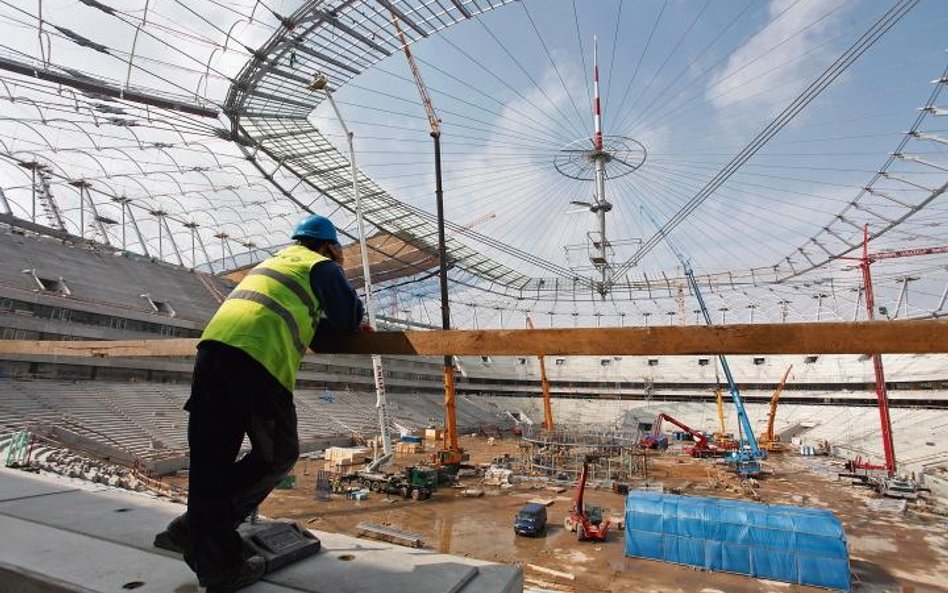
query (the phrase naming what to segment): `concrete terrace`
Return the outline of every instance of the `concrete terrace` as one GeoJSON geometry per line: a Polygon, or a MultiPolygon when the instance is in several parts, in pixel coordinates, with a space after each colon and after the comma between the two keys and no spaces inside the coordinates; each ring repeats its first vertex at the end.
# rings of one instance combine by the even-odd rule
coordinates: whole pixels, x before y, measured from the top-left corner
{"type": "MultiPolygon", "coordinates": [[[[35,593],[102,593],[133,589],[142,593],[198,593],[197,579],[178,556],[152,547],[152,537],[183,509],[181,505],[146,496],[70,480],[29,474],[16,470],[0,469],[0,565],[0,590],[35,593]]],[[[313,531],[323,543],[320,553],[267,575],[263,580],[243,590],[249,593],[512,593],[523,590],[523,574],[517,566],[507,566],[365,540],[343,535],[313,531]]]]}

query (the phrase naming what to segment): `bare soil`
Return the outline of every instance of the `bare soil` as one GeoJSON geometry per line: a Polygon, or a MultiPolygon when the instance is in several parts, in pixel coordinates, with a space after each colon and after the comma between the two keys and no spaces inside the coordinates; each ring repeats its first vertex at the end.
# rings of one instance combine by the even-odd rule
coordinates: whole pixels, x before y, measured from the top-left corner
{"type": "MultiPolygon", "coordinates": [[[[335,494],[330,502],[315,501],[315,479],[322,460],[302,460],[296,465],[297,488],[274,491],[261,508],[263,515],[296,519],[312,529],[358,535],[357,524],[364,521],[420,534],[429,549],[450,554],[524,566],[528,586],[556,581],[557,590],[587,592],[663,592],[732,593],[769,592],[808,593],[822,590],[702,570],[623,556],[625,532],[613,531],[606,542],[578,542],[562,525],[573,495],[572,487],[559,494],[541,483],[521,483],[507,489],[482,485],[479,479],[465,478],[463,486],[485,490],[483,498],[462,498],[459,488],[441,487],[429,501],[414,501],[373,493],[366,501],[351,501],[335,494]],[[552,499],[547,534],[534,539],[514,535],[512,517],[530,499],[552,499]],[[575,574],[575,581],[562,580],[529,568],[528,563],[575,574]]],[[[653,457],[649,476],[670,490],[692,495],[750,499],[755,497],[764,502],[828,508],[838,515],[847,531],[855,591],[913,593],[948,592],[948,519],[926,506],[911,506],[904,512],[891,509],[892,504],[871,492],[836,479],[837,463],[824,458],[802,457],[790,453],[772,455],[765,468],[773,471],[752,491],[744,490],[733,476],[709,460],[695,460],[674,449],[653,457]]],[[[493,447],[482,437],[463,437],[462,444],[474,464],[490,461],[495,456],[518,453],[516,439],[499,440],[493,447]]],[[[625,498],[608,490],[587,489],[587,500],[621,517],[625,498]]],[[[398,466],[417,464],[425,455],[399,457],[398,466]]]]}

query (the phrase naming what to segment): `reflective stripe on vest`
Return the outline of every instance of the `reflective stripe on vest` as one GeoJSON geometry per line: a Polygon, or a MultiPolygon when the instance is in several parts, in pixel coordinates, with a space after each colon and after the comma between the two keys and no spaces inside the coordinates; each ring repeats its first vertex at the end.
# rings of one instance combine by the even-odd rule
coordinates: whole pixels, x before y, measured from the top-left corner
{"type": "Polygon", "coordinates": [[[223,303],[202,333],[202,340],[218,341],[241,349],[263,365],[289,391],[293,390],[301,359],[314,335],[316,326],[322,315],[321,307],[310,285],[310,269],[316,264],[326,260],[323,256],[301,246],[295,245],[282,250],[250,271],[223,303]]]}
{"type": "Polygon", "coordinates": [[[255,268],[247,274],[248,276],[259,275],[266,276],[279,282],[292,291],[303,303],[309,311],[310,317],[317,320],[317,305],[313,297],[289,276],[274,269],[266,268],[255,268]]]}
{"type": "Polygon", "coordinates": [[[233,299],[245,300],[263,305],[281,317],[287,325],[295,347],[301,354],[305,352],[306,345],[302,343],[299,327],[291,312],[281,305],[275,300],[264,294],[249,290],[234,290],[227,298],[228,300],[233,299]]]}

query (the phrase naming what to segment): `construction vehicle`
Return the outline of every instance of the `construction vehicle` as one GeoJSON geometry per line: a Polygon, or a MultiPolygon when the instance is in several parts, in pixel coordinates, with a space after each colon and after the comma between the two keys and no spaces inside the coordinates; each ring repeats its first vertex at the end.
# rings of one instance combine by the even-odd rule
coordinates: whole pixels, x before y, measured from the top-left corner
{"type": "MultiPolygon", "coordinates": [[[[551,404],[550,388],[548,378],[546,372],[545,360],[543,354],[538,354],[541,383],[544,405],[544,430],[548,431],[552,431],[554,427],[551,404]]],[[[532,319],[528,314],[526,320],[527,328],[531,330],[535,329],[532,319]]]]}
{"type": "MultiPolygon", "coordinates": [[[[725,375],[738,418],[738,448],[730,453],[727,459],[742,478],[760,475],[761,470],[760,460],[766,458],[767,452],[760,448],[749,421],[743,401],[725,356],[721,353],[718,357],[721,368],[725,375]]],[[[682,264],[684,273],[691,287],[707,326],[712,326],[713,322],[690,263],[677,248],[651,214],[643,205],[641,210],[659,230],[669,247],[682,264]]]]}
{"type": "Polygon", "coordinates": [[[564,520],[564,528],[571,532],[576,532],[578,541],[605,541],[611,524],[610,520],[603,518],[603,509],[598,506],[584,504],[584,495],[588,472],[588,462],[584,459],[573,505],[569,513],[564,520]]]}
{"type": "MultiPolygon", "coordinates": [[[[728,457],[728,461],[733,463],[735,469],[742,478],[759,475],[761,471],[760,460],[765,458],[767,453],[759,447],[751,426],[739,391],[726,358],[723,354],[718,356],[723,371],[727,380],[730,392],[737,412],[739,427],[739,440],[737,449],[732,451],[728,457]]],[[[684,271],[690,282],[707,325],[713,325],[710,316],[691,267],[686,262],[684,271]]]]}
{"type": "Polygon", "coordinates": [[[914,476],[889,476],[887,465],[881,464],[873,464],[859,455],[853,459],[846,461],[845,466],[846,471],[839,473],[838,477],[851,478],[854,484],[869,487],[886,497],[910,500],[915,500],[919,498],[920,493],[931,490],[919,485],[914,476]]]}
{"type": "Polygon", "coordinates": [[[700,458],[719,457],[727,455],[728,450],[712,442],[705,434],[693,429],[682,422],[664,413],[660,413],[653,424],[652,433],[643,437],[639,444],[644,448],[662,448],[660,444],[664,436],[665,447],[667,447],[667,439],[661,432],[663,421],[668,421],[690,435],[696,444],[683,450],[693,457],[700,458]]]}
{"type": "MultiPolygon", "coordinates": [[[[440,122],[408,41],[400,25],[398,13],[393,9],[391,13],[391,19],[411,72],[429,123],[429,133],[434,145],[435,185],[438,237],[439,280],[443,330],[450,330],[450,307],[448,295],[447,260],[440,143],[441,133],[440,122]]],[[[456,408],[455,367],[452,356],[446,355],[443,359],[443,371],[445,391],[445,425],[443,447],[432,459],[445,476],[456,476],[462,462],[469,459],[458,443],[456,408]]]]}
{"type": "Polygon", "coordinates": [[[785,443],[780,442],[780,437],[775,431],[775,419],[780,397],[793,366],[791,364],[786,370],[771,397],[766,431],[758,436],[758,441],[761,449],[770,452],[784,452],[787,448],[785,443]]]}
{"type": "Polygon", "coordinates": [[[416,500],[425,500],[430,498],[438,483],[438,474],[435,469],[429,468],[407,467],[399,473],[391,473],[362,471],[343,476],[342,481],[349,483],[354,482],[371,491],[398,495],[416,500]]]}
{"type": "Polygon", "coordinates": [[[714,433],[712,436],[714,443],[726,449],[732,449],[736,448],[736,444],[733,438],[733,434],[727,432],[723,404],[723,391],[720,387],[715,390],[716,398],[717,412],[719,423],[719,431],[714,433]]]}

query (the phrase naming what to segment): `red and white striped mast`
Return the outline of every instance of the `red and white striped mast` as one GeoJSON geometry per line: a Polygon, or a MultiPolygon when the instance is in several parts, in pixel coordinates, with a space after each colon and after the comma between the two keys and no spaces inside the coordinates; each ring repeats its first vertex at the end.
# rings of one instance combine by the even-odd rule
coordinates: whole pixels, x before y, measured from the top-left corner
{"type": "Polygon", "coordinates": [[[599,228],[599,264],[602,286],[606,285],[609,265],[607,257],[606,220],[606,213],[611,209],[611,205],[606,201],[605,188],[607,154],[603,150],[603,143],[598,61],[597,39],[594,35],[594,75],[593,79],[594,95],[593,112],[594,118],[595,134],[593,138],[594,150],[591,155],[595,165],[595,205],[593,209],[598,218],[599,228]]]}

